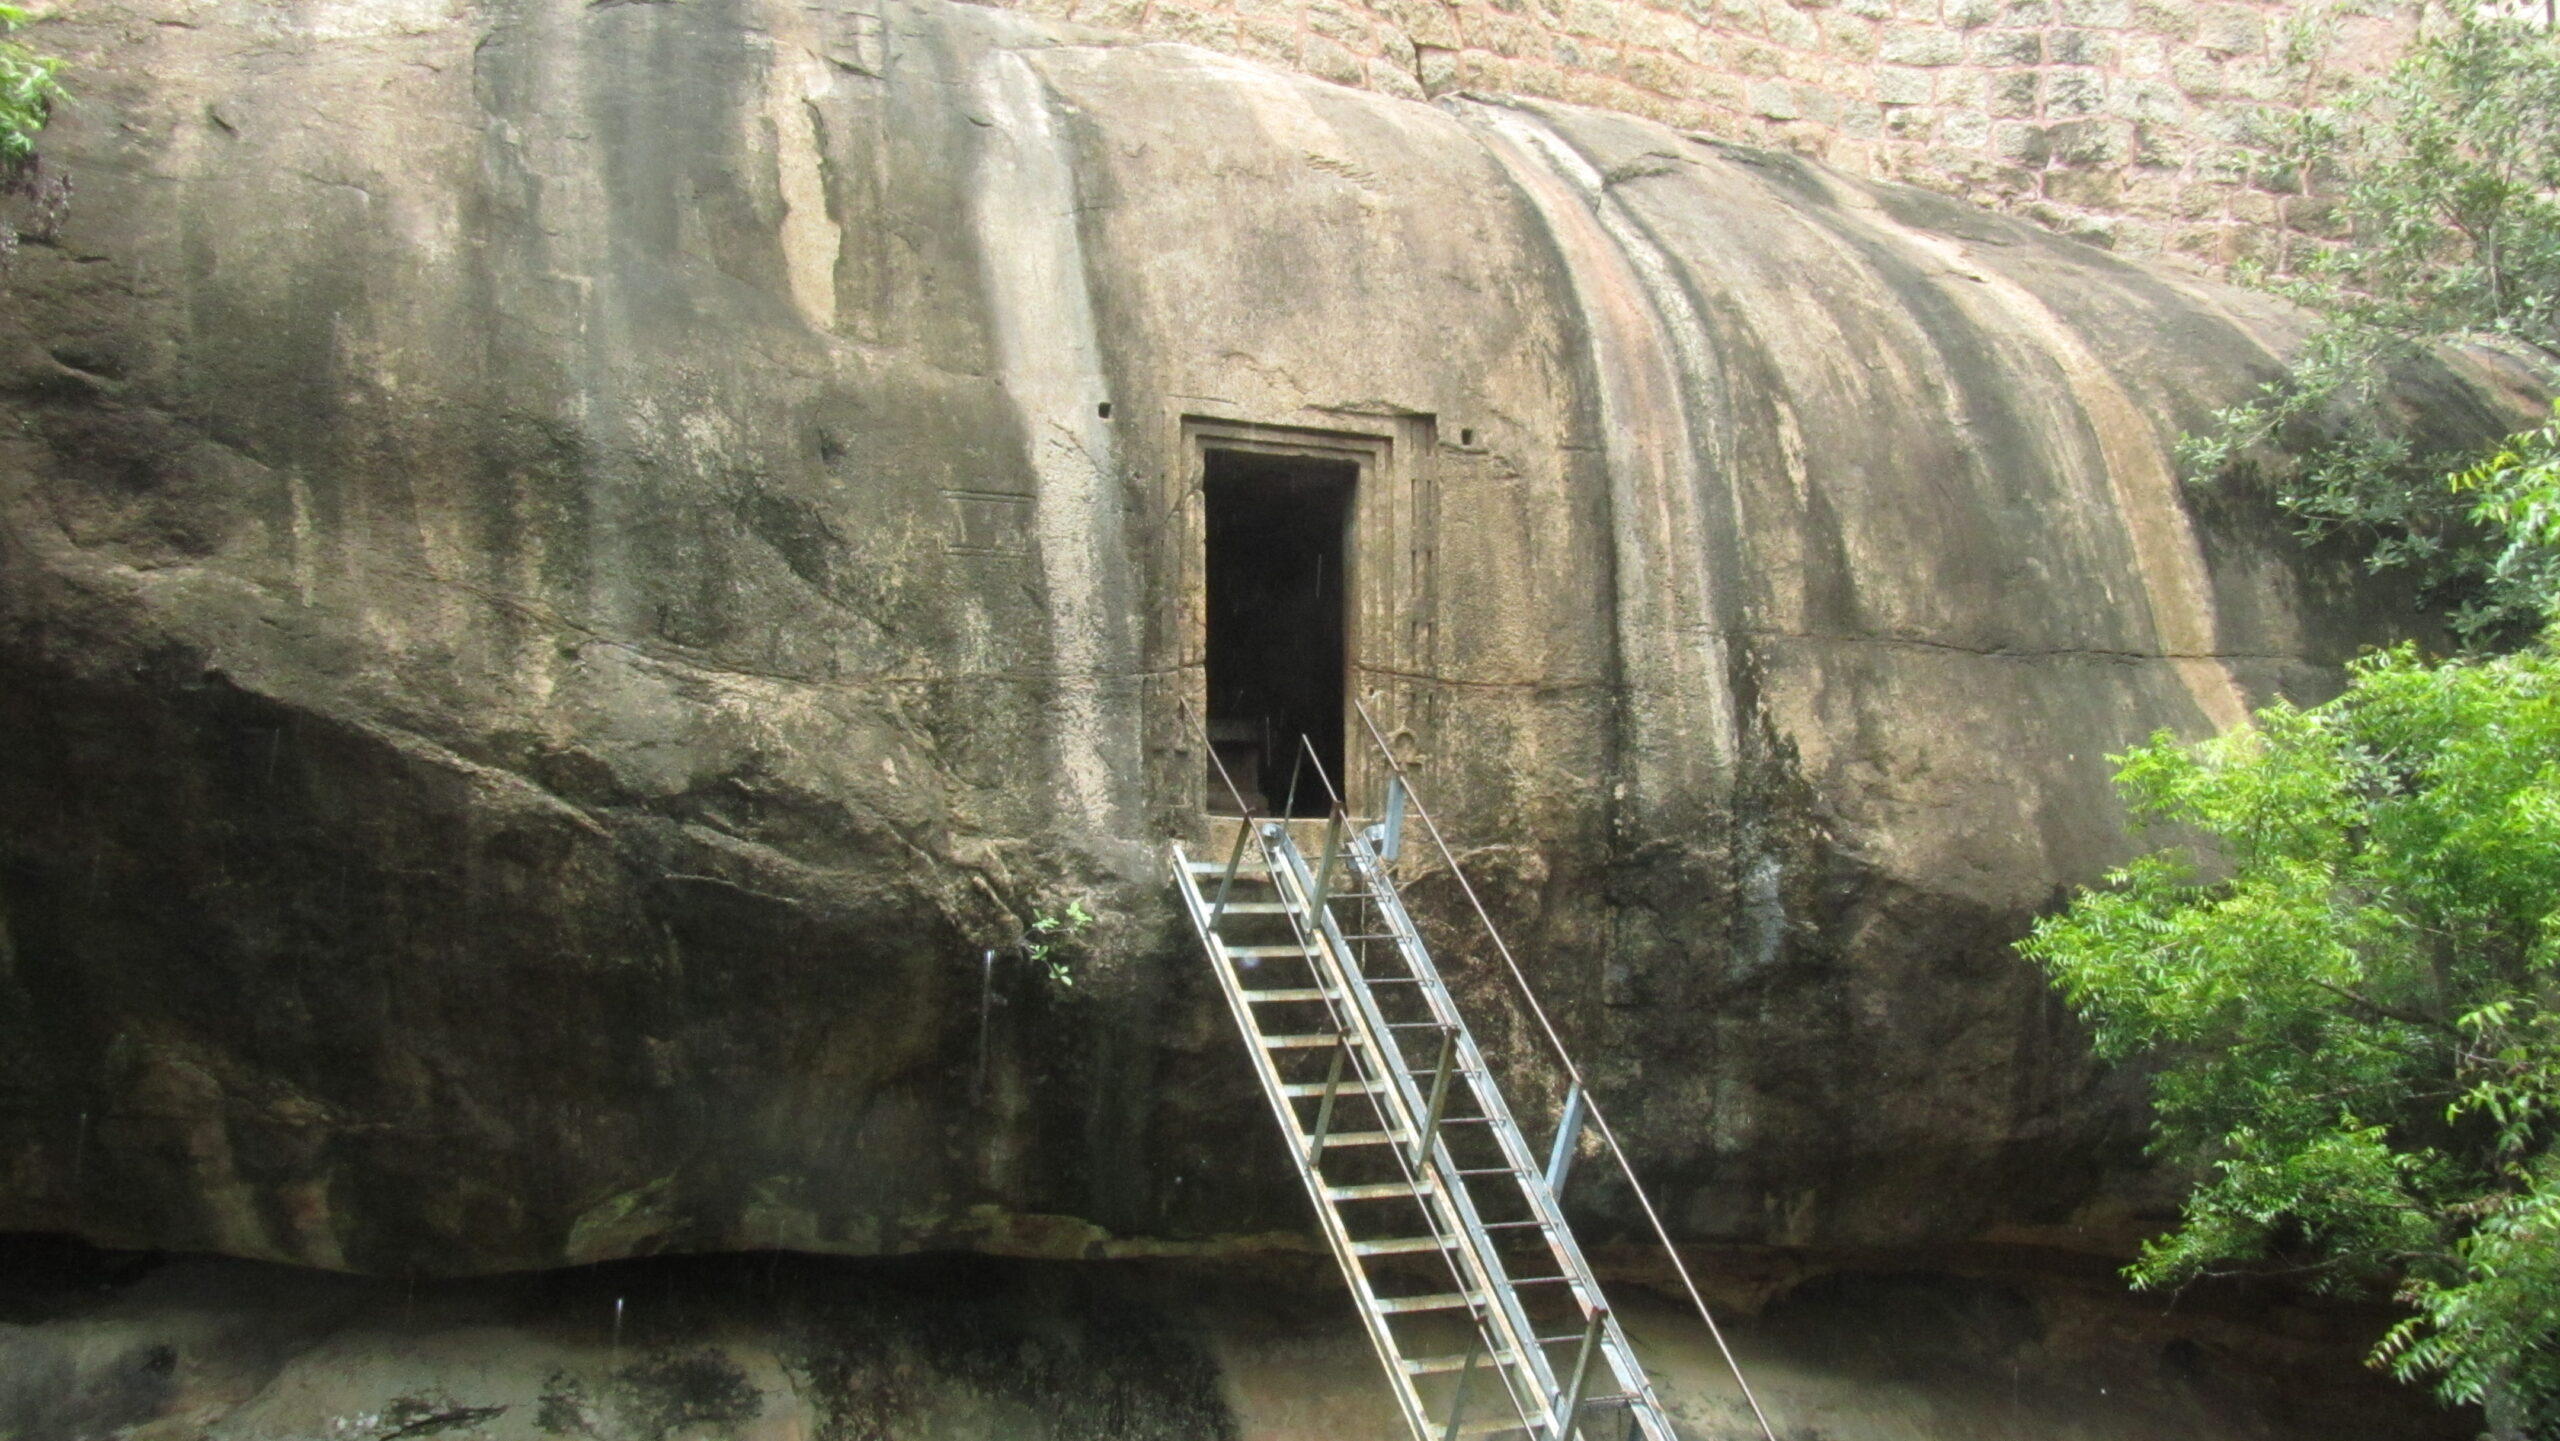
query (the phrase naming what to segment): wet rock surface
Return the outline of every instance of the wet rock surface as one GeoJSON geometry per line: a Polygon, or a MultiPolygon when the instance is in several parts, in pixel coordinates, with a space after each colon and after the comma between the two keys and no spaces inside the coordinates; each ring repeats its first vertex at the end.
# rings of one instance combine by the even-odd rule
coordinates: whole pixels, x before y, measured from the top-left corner
{"type": "MultiPolygon", "coordinates": [[[[120,1435],[360,1441],[439,1435],[470,1441],[810,1438],[814,1441],[1322,1441],[1392,1434],[1401,1423],[1329,1265],[1058,1264],[948,1255],[865,1261],[786,1254],[664,1259],[472,1281],[367,1280],[230,1260],[113,1257],[13,1239],[0,1295],[0,1428],[31,1441],[120,1435]]],[[[2452,1441],[2476,1428],[2354,1366],[2360,1317],[2272,1295],[2206,1288],[2175,1306],[2126,1296],[2100,1273],[2026,1256],[1873,1254],[1837,1270],[1782,1256],[1735,1257],[1724,1281],[1764,1295],[1756,1320],[1737,1296],[1726,1307],[1733,1344],[1779,1434],[1791,1441],[2295,1441],[2351,1435],[2383,1441],[2452,1441]]],[[[1703,1328],[1660,1297],[1621,1286],[1618,1306],[1684,1436],[1703,1441],[1758,1435],[1703,1328]]]]}
{"type": "MultiPolygon", "coordinates": [[[[2349,568],[2304,555],[2243,497],[2190,508],[2168,468],[2172,438],[2267,374],[2292,322],[2264,301],[2155,273],[1950,203],[1597,113],[1456,98],[1428,107],[958,5],[816,3],[86,4],[44,30],[81,82],[47,144],[81,179],[71,227],[21,259],[0,317],[0,1224],[389,1275],[501,1271],[681,1250],[966,1248],[1056,1259],[1260,1247],[1304,1217],[1157,868],[1163,837],[1201,834],[1202,759],[1181,718],[1201,688],[1199,448],[1234,432],[1355,447],[1350,686],[1398,738],[1687,1237],[1819,1246],[2072,1233],[2103,1242],[2151,1200],[2133,1171],[2136,1086],[2095,1074],[2070,1023],[2007,947],[2033,912],[2122,855],[2104,756],[2158,727],[2199,732],[2274,690],[2320,693],[2342,656],[2401,622],[2349,568]],[[1064,986],[1009,949],[1025,925],[1078,899],[1103,919],[1064,986]]],[[[1414,893],[1498,1054],[1525,1048],[1444,881],[1414,893]]],[[[2451,421],[2492,427],[2502,377],[2478,367],[2443,380],[2451,421]]],[[[1604,1239],[1628,1212],[1596,1178],[1576,1198],[1604,1239]]]]}

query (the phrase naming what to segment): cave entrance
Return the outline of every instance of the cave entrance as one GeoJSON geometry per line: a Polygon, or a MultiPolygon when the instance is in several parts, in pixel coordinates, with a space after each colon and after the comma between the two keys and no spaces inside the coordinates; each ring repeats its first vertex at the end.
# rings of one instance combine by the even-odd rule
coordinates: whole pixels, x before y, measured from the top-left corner
{"type": "MultiPolygon", "coordinates": [[[[1209,743],[1248,803],[1260,814],[1320,817],[1328,812],[1326,787],[1313,772],[1309,754],[1336,786],[1344,784],[1349,528],[1359,463],[1349,459],[1211,448],[1205,452],[1206,679],[1209,743]]],[[[1208,779],[1209,810],[1231,814],[1236,806],[1213,768],[1208,779]]]]}

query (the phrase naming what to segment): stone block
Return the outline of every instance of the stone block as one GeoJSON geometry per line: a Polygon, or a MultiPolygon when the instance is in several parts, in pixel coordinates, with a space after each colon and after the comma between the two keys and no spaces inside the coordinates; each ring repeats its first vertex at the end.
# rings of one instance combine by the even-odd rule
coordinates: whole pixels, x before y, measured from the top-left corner
{"type": "Polygon", "coordinates": [[[1242,19],[1238,22],[1233,43],[1235,53],[1294,68],[1298,61],[1299,37],[1294,23],[1255,16],[1242,19]]]}
{"type": "Polygon", "coordinates": [[[1825,18],[1823,29],[1824,48],[1830,53],[1849,60],[1872,61],[1877,57],[1879,42],[1875,25],[1853,16],[1834,14],[1825,18]]]}
{"type": "Polygon", "coordinates": [[[2279,219],[2289,229],[2326,240],[2345,239],[2350,231],[2343,213],[2334,200],[2320,196],[2295,196],[2280,201],[2279,219]]]}
{"type": "Polygon", "coordinates": [[[2051,64],[2110,67],[2117,63],[2118,53],[2114,37],[2104,32],[2087,29],[2064,28],[2055,30],[2048,38],[2046,48],[2051,64]]]}
{"type": "Polygon", "coordinates": [[[2067,26],[2100,29],[2119,29],[2127,27],[2132,21],[2131,0],[2057,0],[2057,17],[2060,23],[2067,26]]]}
{"type": "Polygon", "coordinates": [[[1234,16],[1207,12],[1186,7],[1172,7],[1160,3],[1153,11],[1150,34],[1182,43],[1224,50],[1234,45],[1236,24],[1234,16]]]}
{"type": "Polygon", "coordinates": [[[1082,23],[1102,28],[1133,33],[1141,28],[1147,8],[1145,0],[1099,0],[1090,7],[1082,10],[1082,23]]]}
{"type": "Polygon", "coordinates": [[[2045,114],[2048,118],[2061,119],[2098,114],[2103,109],[2105,97],[2102,77],[2092,70],[2063,70],[2049,73],[2046,78],[2045,114]]]}
{"type": "Polygon", "coordinates": [[[1939,72],[1933,100],[1941,107],[1988,111],[1992,74],[1984,71],[1965,69],[1939,72]]]}
{"type": "Polygon", "coordinates": [[[2265,102],[2278,102],[2284,98],[2288,89],[2287,72],[2280,63],[2253,56],[2232,57],[2223,66],[2224,93],[2231,98],[2265,102]]]}
{"type": "Polygon", "coordinates": [[[2206,50],[2225,55],[2254,54],[2263,50],[2265,41],[2263,20],[2255,9],[2241,4],[2212,4],[2199,11],[2196,43],[2206,50]]]}
{"type": "Polygon", "coordinates": [[[2193,225],[2178,228],[2170,233],[2166,248],[2175,253],[2186,255],[2217,265],[2223,262],[2227,253],[2225,243],[2226,229],[2219,225],[2193,225]]]}
{"type": "Polygon", "coordinates": [[[1862,141],[1880,138],[1884,133],[1884,108],[1872,102],[1851,100],[1842,102],[1839,126],[1843,135],[1862,141]]]}
{"type": "Polygon", "coordinates": [[[1786,58],[1782,53],[1766,45],[1753,42],[1738,42],[1729,51],[1729,63],[1734,73],[1748,77],[1777,78],[1785,73],[1786,58]]]}
{"type": "Polygon", "coordinates": [[[1899,69],[1887,67],[1874,72],[1873,95],[1877,101],[1890,105],[1927,104],[1933,97],[1932,77],[1927,71],[1912,69],[1899,69]]]}
{"type": "Polygon", "coordinates": [[[2226,93],[2222,58],[2203,50],[2190,48],[2174,51],[2169,60],[2169,79],[2186,95],[2199,100],[2222,99],[2226,93]]]}
{"type": "Polygon", "coordinates": [[[2117,222],[2114,249],[2119,254],[2139,258],[2150,258],[2160,254],[2164,246],[2166,227],[2137,220],[2122,219],[2117,222]]]}
{"type": "Polygon", "coordinates": [[[2119,213],[2157,220],[2174,218],[2181,187],[2177,176],[2153,172],[2125,172],[2120,193],[2115,206],[2119,213]]]}
{"type": "Polygon", "coordinates": [[[1998,16],[2001,0],[1944,0],[1943,23],[1957,29],[1970,30],[1993,24],[1998,16]]]}
{"type": "Polygon", "coordinates": [[[2114,208],[2120,198],[2124,182],[2123,171],[2111,168],[2050,170],[2043,176],[2042,193],[2049,200],[2085,208],[2102,210],[2114,208]]]}
{"type": "Polygon", "coordinates": [[[2037,71],[2027,70],[1989,76],[1984,108],[1996,116],[2012,118],[2034,118],[2042,113],[2043,75],[2037,71]]]}
{"type": "Polygon", "coordinates": [[[2082,119],[2061,122],[2046,127],[2053,160],[2066,167],[2117,165],[2125,162],[2132,152],[2132,128],[2127,122],[2105,119],[2082,119]]]}
{"type": "Polygon", "coordinates": [[[1309,74],[1338,84],[1359,85],[1365,80],[1366,67],[1362,58],[1337,41],[1313,34],[1304,37],[1300,49],[1299,68],[1309,74]]]}
{"type": "Polygon", "coordinates": [[[1680,95],[1687,91],[1689,68],[1675,57],[1656,51],[1628,50],[1620,52],[1617,75],[1639,88],[1666,95],[1680,95]]]}
{"type": "Polygon", "coordinates": [[[1379,0],[1379,10],[1414,44],[1456,49],[1461,43],[1458,23],[1449,6],[1436,0],[1379,0]]]}
{"type": "Polygon", "coordinates": [[[1874,21],[1886,20],[1892,13],[1890,0],[1843,0],[1841,9],[1846,14],[1874,21]]]}
{"type": "Polygon", "coordinates": [[[2231,194],[2227,213],[2235,220],[2254,225],[2273,225],[2279,221],[2281,213],[2278,197],[2259,191],[2237,191],[2231,194]]]}
{"type": "Polygon", "coordinates": [[[1969,40],[1970,57],[1976,64],[1999,67],[2031,66],[2043,64],[2045,56],[2044,36],[2035,30],[1995,30],[1975,33],[1969,40]]]}
{"type": "Polygon", "coordinates": [[[1412,100],[1428,99],[1427,93],[1414,74],[1384,59],[1370,61],[1367,70],[1367,88],[1381,93],[1412,100]]]}
{"type": "Polygon", "coordinates": [[[1354,53],[1373,54],[1379,49],[1375,26],[1367,17],[1330,0],[1315,0],[1302,11],[1309,34],[1336,42],[1354,53]]]}
{"type": "Polygon", "coordinates": [[[1801,113],[1794,86],[1785,82],[1770,80],[1754,80],[1745,86],[1746,107],[1751,114],[1767,119],[1784,120],[1796,119],[1801,113]]]}
{"type": "Polygon", "coordinates": [[[1982,150],[1988,148],[1991,140],[1992,124],[1989,116],[1978,110],[1946,110],[1941,113],[1935,137],[1940,145],[1967,150],[1982,150]]]}
{"type": "Polygon", "coordinates": [[[2193,37],[2198,21],[2195,0],[2133,0],[2133,26],[2142,31],[2172,39],[2185,40],[2193,37]]]}
{"type": "Polygon", "coordinates": [[[1425,46],[1418,49],[1417,64],[1420,84],[1426,93],[1434,96],[1464,87],[1459,55],[1452,50],[1436,47],[1425,46]]]}
{"type": "Polygon", "coordinates": [[[2267,123],[2256,106],[2234,103],[2227,103],[2205,107],[2192,123],[2199,132],[2210,139],[2235,147],[2255,147],[2265,143],[2267,123]]]}
{"type": "Polygon", "coordinates": [[[1776,6],[1768,13],[1765,33],[1776,43],[1804,50],[1818,49],[1821,44],[1821,30],[1814,16],[1787,6],[1776,6]]]}
{"type": "Polygon", "coordinates": [[[2185,119],[2186,103],[2176,88],[2164,82],[2118,77],[2111,86],[2110,112],[2129,120],[2169,125],[2179,124],[2185,119]]]}
{"type": "Polygon", "coordinates": [[[1991,152],[2010,163],[2039,169],[2047,163],[2051,152],[2045,127],[2030,122],[2008,121],[1993,126],[1991,152]]]}
{"type": "Polygon", "coordinates": [[[2119,71],[2126,75],[2143,79],[2166,80],[2171,78],[2169,60],[2170,42],[2159,36],[2129,34],[2119,39],[2119,71]]]}
{"type": "Polygon", "coordinates": [[[1993,23],[2004,28],[2038,28],[2051,24],[2053,20],[2053,0],[2004,0],[1993,23]]]}
{"type": "Polygon", "coordinates": [[[2217,219],[2225,213],[2230,192],[2229,186],[2204,179],[2192,179],[2178,187],[2171,209],[2172,218],[2184,220],[2217,219]]]}
{"type": "Polygon", "coordinates": [[[1547,98],[1562,98],[1566,75],[1550,62],[1534,57],[1525,57],[1511,63],[1509,92],[1547,98]]]}
{"type": "Polygon", "coordinates": [[[1745,92],[1743,83],[1732,76],[1716,72],[1692,70],[1684,78],[1684,96],[1698,104],[1736,111],[1745,107],[1745,92]]]}
{"type": "Polygon", "coordinates": [[[1883,127],[1887,136],[1915,140],[1924,140],[1933,132],[1936,116],[1935,108],[1926,106],[1888,106],[1884,108],[1883,127]]]}
{"type": "Polygon", "coordinates": [[[1560,27],[1567,33],[1601,40],[1616,41],[1620,34],[1618,8],[1606,0],[1568,0],[1560,27]]]}
{"type": "Polygon", "coordinates": [[[1878,51],[1881,59],[1892,64],[1928,67],[1954,65],[1962,60],[1962,45],[1959,35],[1941,28],[1908,24],[1896,24],[1885,27],[1878,51]]]}
{"type": "Polygon", "coordinates": [[[1401,30],[1388,26],[1381,26],[1377,31],[1382,60],[1410,74],[1417,68],[1417,46],[1401,30]]]}

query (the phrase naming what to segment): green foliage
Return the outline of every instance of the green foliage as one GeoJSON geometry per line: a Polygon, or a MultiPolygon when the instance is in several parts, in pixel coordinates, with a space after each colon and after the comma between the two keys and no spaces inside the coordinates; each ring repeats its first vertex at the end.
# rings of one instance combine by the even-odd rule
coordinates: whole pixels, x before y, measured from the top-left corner
{"type": "Polygon", "coordinates": [[[2536,598],[2496,565],[2498,539],[2471,521],[2467,507],[2435,482],[2459,458],[2422,452],[2407,414],[2388,398],[2390,377],[2432,345],[2453,341],[2495,344],[2545,364],[2560,364],[2560,33],[2524,20],[2486,17],[2462,0],[2387,75],[2290,120],[2283,165],[2335,200],[2344,241],[2298,245],[2278,273],[2248,276],[2310,307],[2319,319],[2283,378],[2181,445],[2189,472],[2209,475],[2261,469],[2308,539],[2347,535],[2366,544],[2372,567],[2412,569],[2471,640],[2508,643],[2529,637],[2540,622],[2536,598]]]}
{"type": "Polygon", "coordinates": [[[1070,963],[1080,947],[1081,938],[1093,923],[1094,917],[1077,901],[1070,901],[1062,912],[1036,911],[1020,943],[1021,951],[1027,960],[1042,968],[1050,981],[1065,988],[1075,984],[1070,963]]]}
{"type": "MultiPolygon", "coordinates": [[[[57,80],[59,60],[34,53],[21,42],[0,38],[0,166],[21,165],[34,155],[35,138],[48,119],[52,104],[65,96],[57,80]]],[[[15,32],[25,24],[28,15],[20,8],[0,3],[0,37],[15,32]]]]}
{"type": "Polygon", "coordinates": [[[2201,840],[2139,859],[2040,924],[2022,945],[2093,1028],[2102,1055],[2155,1059],[2156,1153],[2200,1175],[2176,1229],[2148,1245],[2129,1274],[2142,1286],[2170,1285],[2236,1262],[2296,1267],[2324,1288],[2391,1288],[2414,1312],[2376,1351],[2404,1378],[2431,1377],[2448,1399],[2490,1401],[2560,1434],[2560,963],[2560,659],[2547,644],[2506,656],[2428,663],[2406,647],[2359,662],[2344,695],[2321,707],[2267,706],[2252,726],[2190,749],[2164,733],[2119,759],[2118,785],[2136,816],[2201,840]]]}
{"type": "Polygon", "coordinates": [[[24,43],[7,38],[26,23],[25,10],[0,2],[0,198],[16,202],[23,215],[14,219],[0,214],[0,264],[14,253],[21,230],[37,236],[47,235],[59,224],[72,192],[67,177],[45,166],[35,147],[36,136],[49,119],[53,105],[67,96],[56,78],[60,61],[31,51],[24,43]]]}

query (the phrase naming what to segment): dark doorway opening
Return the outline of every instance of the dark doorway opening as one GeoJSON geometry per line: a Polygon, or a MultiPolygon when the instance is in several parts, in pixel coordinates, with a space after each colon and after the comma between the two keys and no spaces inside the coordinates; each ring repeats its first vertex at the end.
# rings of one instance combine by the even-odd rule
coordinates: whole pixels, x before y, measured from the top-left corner
{"type": "MultiPolygon", "coordinates": [[[[1347,534],[1357,462],[1305,456],[1211,449],[1205,455],[1207,685],[1209,741],[1248,803],[1264,815],[1323,816],[1328,810],[1328,791],[1315,766],[1338,787],[1343,773],[1346,652],[1347,534]]],[[[1235,803],[1213,770],[1209,780],[1209,808],[1232,813],[1235,803]]]]}

